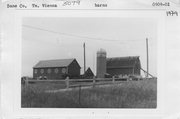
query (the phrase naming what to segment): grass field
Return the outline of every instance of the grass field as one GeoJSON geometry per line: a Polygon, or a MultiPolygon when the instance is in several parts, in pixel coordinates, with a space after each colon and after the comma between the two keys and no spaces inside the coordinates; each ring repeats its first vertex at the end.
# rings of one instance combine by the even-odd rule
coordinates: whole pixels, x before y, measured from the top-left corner
{"type": "Polygon", "coordinates": [[[25,88],[22,84],[22,90],[21,101],[22,107],[33,107],[54,108],[156,108],[157,104],[157,80],[144,80],[140,81],[133,81],[125,82],[118,84],[114,84],[107,86],[98,86],[93,88],[81,89],[81,91],[78,90],[78,89],[70,91],[62,91],[54,93],[48,93],[44,91],[49,90],[56,90],[62,88],[64,88],[64,85],[61,85],[57,83],[52,83],[44,84],[46,83],[31,84],[30,83],[28,87],[25,88]]]}

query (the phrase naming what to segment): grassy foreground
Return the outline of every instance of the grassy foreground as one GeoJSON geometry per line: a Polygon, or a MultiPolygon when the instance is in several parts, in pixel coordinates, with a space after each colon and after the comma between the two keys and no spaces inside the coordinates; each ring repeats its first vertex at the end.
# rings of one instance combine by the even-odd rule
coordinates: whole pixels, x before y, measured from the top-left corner
{"type": "Polygon", "coordinates": [[[56,87],[54,89],[57,89],[58,85],[55,85],[56,84],[49,86],[46,84],[40,86],[42,87],[36,86],[35,85],[37,84],[32,84],[32,86],[30,85],[26,88],[22,86],[22,90],[21,101],[22,107],[33,107],[54,108],[156,108],[157,104],[157,80],[144,80],[140,81],[134,81],[124,82],[120,84],[113,84],[115,85],[97,87],[86,89],[81,89],[80,93],[79,90],[66,91],[62,92],[50,93],[45,92],[45,90],[49,89],[53,89],[53,87],[52,86],[56,87]]]}

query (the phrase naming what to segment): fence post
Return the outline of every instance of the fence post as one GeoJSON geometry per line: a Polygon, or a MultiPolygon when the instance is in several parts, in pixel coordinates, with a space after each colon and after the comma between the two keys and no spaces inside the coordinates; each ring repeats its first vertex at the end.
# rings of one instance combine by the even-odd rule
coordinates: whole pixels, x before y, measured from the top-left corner
{"type": "Polygon", "coordinates": [[[95,81],[96,83],[95,79],[97,78],[93,77],[93,87],[95,87],[95,81]]]}
{"type": "Polygon", "coordinates": [[[112,82],[115,83],[115,77],[113,75],[112,80],[112,82]]]}
{"type": "Polygon", "coordinates": [[[68,90],[69,86],[69,77],[66,77],[65,81],[66,83],[66,87],[68,90]]]}
{"type": "Polygon", "coordinates": [[[79,85],[79,107],[81,104],[81,85],[79,85]]]}
{"type": "Polygon", "coordinates": [[[29,81],[28,83],[28,78],[25,78],[25,86],[28,87],[29,81]]]}

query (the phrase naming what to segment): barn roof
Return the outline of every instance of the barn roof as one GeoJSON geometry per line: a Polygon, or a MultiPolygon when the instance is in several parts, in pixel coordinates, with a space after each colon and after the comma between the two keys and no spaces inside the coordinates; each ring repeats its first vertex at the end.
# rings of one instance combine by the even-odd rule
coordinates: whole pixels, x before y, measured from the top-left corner
{"type": "Polygon", "coordinates": [[[77,60],[74,58],[70,59],[63,59],[49,60],[42,60],[37,63],[33,68],[39,68],[54,67],[66,67],[70,65],[74,60],[77,60]]]}
{"type": "Polygon", "coordinates": [[[140,66],[140,63],[139,56],[130,56],[126,57],[119,57],[107,58],[106,63],[107,61],[107,68],[123,68],[130,67],[134,67],[134,66],[137,62],[140,66]]]}

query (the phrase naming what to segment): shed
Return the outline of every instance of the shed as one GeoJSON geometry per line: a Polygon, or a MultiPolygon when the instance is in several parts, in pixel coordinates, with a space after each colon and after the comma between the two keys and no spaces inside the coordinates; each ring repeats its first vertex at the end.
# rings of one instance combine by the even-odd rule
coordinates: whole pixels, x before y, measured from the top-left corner
{"type": "Polygon", "coordinates": [[[93,78],[94,76],[94,74],[90,68],[90,66],[86,71],[84,75],[84,78],[93,78]]]}
{"type": "Polygon", "coordinates": [[[106,67],[107,65],[106,71],[107,73],[113,76],[118,75],[140,75],[141,64],[140,61],[139,56],[130,56],[126,57],[119,57],[107,58],[106,61],[106,67]]]}
{"type": "Polygon", "coordinates": [[[71,58],[73,59],[64,59],[48,60],[43,60],[38,62],[33,68],[33,78],[47,77],[45,78],[49,79],[63,79],[67,77],[68,75],[70,78],[79,77],[80,75],[80,68],[81,68],[79,64],[75,58],[71,58]]]}

